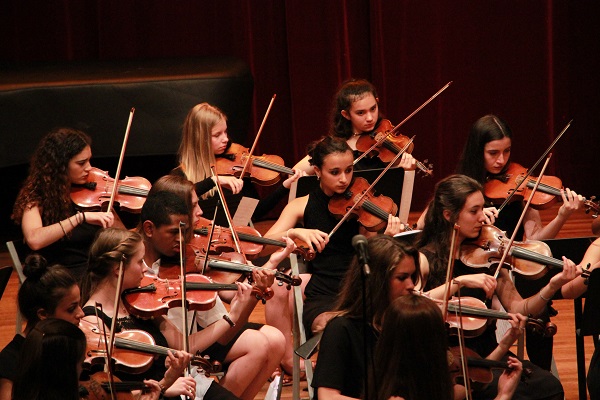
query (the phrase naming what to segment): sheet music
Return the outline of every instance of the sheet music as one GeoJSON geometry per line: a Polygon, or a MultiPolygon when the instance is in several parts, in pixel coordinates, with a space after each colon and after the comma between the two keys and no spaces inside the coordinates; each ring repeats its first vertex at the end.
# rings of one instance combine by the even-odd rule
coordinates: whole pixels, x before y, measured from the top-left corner
{"type": "Polygon", "coordinates": [[[400,200],[399,213],[398,215],[401,221],[406,222],[408,221],[409,215],[412,199],[413,188],[414,184],[415,172],[414,170],[412,171],[405,171],[401,198],[400,200]]]}
{"type": "Polygon", "coordinates": [[[243,197],[240,201],[232,221],[234,226],[248,226],[251,221],[251,218],[256,208],[259,201],[260,200],[248,197],[243,197]]]}

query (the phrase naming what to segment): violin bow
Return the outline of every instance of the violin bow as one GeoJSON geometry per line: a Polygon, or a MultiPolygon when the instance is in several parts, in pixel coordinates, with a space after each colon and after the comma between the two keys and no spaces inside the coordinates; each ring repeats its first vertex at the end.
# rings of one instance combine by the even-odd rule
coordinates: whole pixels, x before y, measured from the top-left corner
{"type": "Polygon", "coordinates": [[[448,309],[448,300],[450,296],[450,291],[452,283],[455,253],[456,251],[456,240],[460,227],[456,222],[453,227],[451,239],[449,256],[448,260],[446,277],[445,290],[443,305],[443,316],[445,321],[447,319],[448,309]]]}
{"type": "Polygon", "coordinates": [[[248,167],[252,161],[252,156],[261,134],[264,126],[273,104],[277,94],[273,94],[273,95],[258,131],[251,149],[248,154],[242,170],[241,172],[240,179],[244,179],[243,178],[248,167]]]}
{"type": "MultiPolygon", "coordinates": [[[[114,376],[113,374],[111,361],[112,359],[112,353],[108,346],[109,340],[107,337],[104,323],[100,324],[102,320],[98,314],[99,307],[103,313],[102,304],[95,302],[95,308],[94,306],[95,315],[97,319],[97,328],[101,338],[103,339],[105,347],[104,357],[105,361],[104,371],[108,376],[108,390],[110,394],[112,400],[116,400],[114,376]]],[[[112,318],[116,320],[116,317],[112,318]]]]}
{"type": "MultiPolygon", "coordinates": [[[[391,130],[388,134],[396,134],[401,126],[404,124],[422,109],[426,106],[437,97],[453,83],[453,81],[450,81],[445,85],[432,96],[422,104],[391,130]]],[[[376,141],[370,148],[354,160],[354,165],[358,162],[377,147],[381,145],[383,141],[387,138],[387,135],[381,137],[381,139],[376,141]]]]}
{"type": "Polygon", "coordinates": [[[111,195],[108,207],[106,212],[108,213],[111,212],[118,189],[118,183],[124,157],[126,147],[131,127],[133,116],[136,109],[132,107],[130,111],[129,117],[124,138],[116,172],[111,195]]]}
{"type": "Polygon", "coordinates": [[[244,260],[246,258],[244,253],[242,250],[237,232],[235,231],[230,212],[221,186],[219,182],[218,175],[217,175],[215,166],[211,164],[211,174],[215,179],[217,191],[221,200],[227,221],[238,253],[242,254],[244,256],[244,260]]]}
{"type": "Polygon", "coordinates": [[[543,166],[539,176],[523,209],[519,219],[514,229],[510,239],[504,251],[501,259],[494,274],[494,278],[497,278],[502,267],[508,255],[510,248],[511,248],[517,233],[523,221],[524,216],[528,209],[535,193],[540,183],[552,155],[550,152],[543,166]]]}
{"type": "MultiPolygon", "coordinates": [[[[108,375],[109,379],[108,380],[109,391],[111,395],[111,400],[116,400],[116,394],[114,388],[115,384],[114,379],[114,373],[112,367],[112,355],[114,348],[115,333],[116,329],[116,324],[118,317],[118,313],[120,302],[120,294],[122,289],[123,277],[123,260],[126,257],[123,255],[120,261],[116,288],[113,312],[114,314],[111,322],[110,333],[107,340],[105,326],[102,322],[102,329],[105,345],[105,359],[106,357],[105,371],[108,375]]],[[[98,315],[98,306],[103,307],[97,303],[95,308],[97,320],[101,321],[98,315]]]]}
{"type": "Polygon", "coordinates": [[[342,218],[331,231],[328,236],[331,237],[339,228],[343,222],[345,222],[350,215],[353,210],[359,205],[362,200],[371,190],[378,182],[383,176],[394,164],[399,158],[413,142],[416,136],[413,136],[407,143],[396,155],[392,160],[382,171],[379,175],[373,182],[358,198],[354,203],[354,204],[346,213],[342,218]]]}
{"type": "Polygon", "coordinates": [[[528,178],[537,167],[540,163],[548,154],[553,148],[558,141],[568,129],[571,125],[574,119],[571,119],[555,139],[541,156],[531,168],[527,172],[520,182],[517,182],[517,186],[513,190],[512,192],[506,199],[498,209],[498,213],[507,205],[523,183],[527,181],[528,178]]]}
{"type": "Polygon", "coordinates": [[[202,269],[202,275],[206,275],[206,269],[208,265],[210,248],[212,243],[212,238],[213,238],[216,225],[216,218],[218,211],[219,201],[217,201],[215,206],[215,210],[213,216],[212,224],[208,239],[208,246],[202,269]]]}
{"type": "MultiPolygon", "coordinates": [[[[457,243],[457,238],[460,227],[456,222],[453,226],[451,241],[447,268],[445,293],[442,307],[444,320],[446,322],[448,315],[448,309],[450,293],[453,277],[453,273],[457,243]]],[[[459,323],[458,333],[459,343],[459,348],[461,356],[461,366],[463,373],[466,390],[466,399],[468,400],[472,398],[470,381],[467,364],[467,358],[465,352],[464,333],[463,329],[460,290],[460,285],[459,283],[458,294],[458,310],[457,314],[459,323]]]]}
{"type": "MultiPolygon", "coordinates": [[[[188,330],[189,326],[188,315],[187,290],[186,285],[186,275],[185,260],[183,256],[184,248],[184,241],[183,228],[186,224],[180,221],[178,227],[178,231],[180,238],[179,246],[180,250],[180,276],[181,288],[182,310],[182,328],[183,350],[184,352],[189,353],[189,343],[188,330]]],[[[184,376],[188,376],[190,367],[189,365],[185,368],[184,376]]]]}

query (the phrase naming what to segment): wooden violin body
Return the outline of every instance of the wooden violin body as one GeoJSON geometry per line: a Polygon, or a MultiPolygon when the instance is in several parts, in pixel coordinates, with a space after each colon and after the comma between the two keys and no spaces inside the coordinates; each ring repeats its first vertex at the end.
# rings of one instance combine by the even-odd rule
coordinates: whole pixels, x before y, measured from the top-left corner
{"type": "MultiPolygon", "coordinates": [[[[358,205],[352,212],[353,216],[369,231],[379,231],[385,228],[390,214],[395,215],[398,209],[393,200],[389,197],[381,195],[375,196],[372,192],[368,192],[360,201],[358,205]]],[[[330,212],[340,218],[346,214],[354,205],[370,186],[367,180],[361,177],[355,177],[352,183],[342,195],[335,194],[330,200],[328,206],[330,212]]]]}
{"type": "MultiPolygon", "coordinates": [[[[505,173],[498,175],[490,176],[484,186],[484,194],[493,204],[497,205],[501,204],[514,192],[516,187],[520,186],[512,197],[510,201],[522,201],[528,199],[535,185],[536,177],[528,177],[526,182],[523,182],[528,170],[524,167],[517,163],[511,162],[505,173]]],[[[563,187],[562,181],[557,177],[544,175],[531,201],[531,207],[541,210],[549,208],[562,198],[560,191],[563,187]]],[[[592,212],[592,215],[597,216],[600,211],[600,205],[595,201],[595,195],[588,199],[584,200],[584,205],[587,213],[592,212]]]]}
{"type": "MultiPolygon", "coordinates": [[[[252,156],[244,177],[251,177],[252,181],[260,185],[267,186],[277,183],[280,179],[282,174],[294,175],[293,169],[285,167],[283,159],[275,155],[263,155],[261,156],[252,156]]],[[[216,167],[218,175],[229,175],[241,178],[241,174],[249,155],[249,149],[233,142],[225,153],[216,157],[216,167]]]]}
{"type": "MultiPolygon", "coordinates": [[[[154,360],[156,355],[167,356],[168,351],[175,352],[175,350],[156,345],[154,340],[150,334],[141,330],[125,330],[115,334],[113,357],[116,361],[116,365],[117,369],[129,373],[141,373],[146,371],[154,360]]],[[[90,367],[93,365],[105,363],[106,349],[104,338],[97,326],[86,320],[81,320],[79,326],[86,336],[87,343],[86,356],[84,363],[84,367],[90,367]]],[[[191,359],[191,364],[198,367],[204,371],[206,376],[212,373],[219,372],[221,367],[219,362],[214,363],[201,356],[197,355],[191,359]]]]}
{"type": "MultiPolygon", "coordinates": [[[[250,277],[254,269],[261,268],[245,264],[240,254],[236,253],[229,253],[223,254],[219,257],[213,256],[206,256],[201,251],[190,246],[186,254],[186,271],[189,273],[201,273],[205,264],[207,268],[204,272],[208,276],[215,282],[224,283],[231,283],[239,280],[247,276],[250,277]],[[225,255],[229,257],[222,257],[225,255]]],[[[275,279],[292,286],[299,286],[302,280],[297,276],[291,276],[275,270],[275,279]]],[[[171,270],[159,270],[159,277],[164,278],[178,278],[178,268],[172,268],[171,270]]]]}
{"type": "MultiPolygon", "coordinates": [[[[90,322],[85,320],[81,320],[79,326],[86,336],[87,342],[86,357],[84,361],[84,367],[91,368],[92,365],[105,364],[107,355],[106,348],[105,337],[98,327],[90,322]]],[[[142,373],[148,370],[154,360],[154,355],[133,350],[125,349],[121,349],[116,346],[112,356],[116,371],[117,370],[133,374],[142,373]]],[[[155,343],[151,335],[144,331],[140,330],[127,330],[115,334],[115,341],[122,339],[130,340],[148,345],[154,345],[155,343]]]]}
{"type": "MultiPolygon", "coordinates": [[[[114,182],[114,178],[109,177],[108,173],[97,168],[92,168],[89,173],[88,182],[83,185],[72,185],[71,190],[71,199],[80,208],[91,211],[100,211],[103,204],[109,201],[113,190],[114,182]]],[[[115,199],[120,205],[121,210],[136,213],[140,212],[151,186],[150,182],[146,179],[142,177],[128,177],[118,181],[117,188],[118,192],[115,199]]]]}
{"type": "MultiPolygon", "coordinates": [[[[493,381],[492,369],[509,369],[508,363],[506,362],[485,359],[471,349],[465,347],[464,350],[466,358],[470,383],[473,390],[483,390],[487,385],[493,381]]],[[[462,357],[459,347],[452,347],[448,349],[448,364],[452,381],[456,384],[464,385],[464,378],[462,368],[462,357]]],[[[531,370],[523,371],[525,376],[530,376],[531,370]]]]}
{"type": "MultiPolygon", "coordinates": [[[[230,229],[218,226],[215,227],[209,249],[208,241],[212,225],[212,221],[201,217],[194,226],[194,235],[191,240],[190,244],[195,248],[199,249],[205,254],[220,254],[224,252],[231,252],[236,250],[232,234],[230,229]]],[[[257,257],[266,244],[284,248],[286,247],[286,241],[263,238],[257,230],[248,226],[234,227],[240,240],[241,251],[246,255],[246,258],[251,260],[257,257]]],[[[297,247],[294,253],[299,254],[304,260],[309,261],[315,258],[315,252],[303,243],[297,242],[297,247]]]]}
{"type": "Polygon", "coordinates": [[[112,390],[115,395],[117,400],[134,400],[135,398],[131,390],[140,390],[144,391],[147,388],[143,382],[136,381],[128,382],[121,382],[118,378],[113,376],[113,380],[112,385],[107,373],[103,372],[96,372],[87,380],[79,382],[79,397],[83,400],[111,400],[109,385],[112,386],[112,390]]]}
{"type": "MultiPolygon", "coordinates": [[[[529,279],[537,279],[545,275],[549,268],[563,268],[563,261],[553,258],[549,246],[544,242],[532,240],[528,240],[524,242],[513,242],[513,246],[509,249],[509,253],[505,263],[512,267],[513,271],[529,279]]],[[[483,225],[479,237],[475,239],[470,239],[463,242],[460,249],[460,259],[464,264],[473,268],[491,268],[498,264],[504,253],[509,240],[508,239],[505,232],[492,225],[483,225]]]]}
{"type": "MultiPolygon", "coordinates": [[[[364,153],[377,144],[374,150],[369,153],[367,157],[378,157],[384,162],[389,163],[408,143],[411,138],[399,133],[392,133],[394,127],[389,120],[383,119],[372,133],[366,135],[361,135],[357,141],[356,145],[356,149],[364,153]]],[[[433,176],[433,167],[431,164],[427,165],[421,162],[417,161],[417,168],[428,176],[433,176]]],[[[414,144],[412,142],[405,151],[410,154],[414,148],[414,144]]]]}
{"type": "MultiPolygon", "coordinates": [[[[129,313],[142,318],[149,318],[167,314],[169,308],[182,307],[182,279],[162,279],[146,275],[142,280],[140,287],[124,291],[122,297],[123,303],[129,313]]],[[[186,275],[187,309],[203,311],[211,309],[216,303],[217,291],[222,290],[237,290],[237,284],[216,284],[209,278],[200,274],[192,273],[186,275]]]]}

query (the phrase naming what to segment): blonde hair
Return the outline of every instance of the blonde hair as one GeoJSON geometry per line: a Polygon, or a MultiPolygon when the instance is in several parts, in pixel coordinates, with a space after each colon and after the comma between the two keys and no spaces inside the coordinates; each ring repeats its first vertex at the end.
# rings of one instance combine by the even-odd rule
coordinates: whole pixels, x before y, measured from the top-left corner
{"type": "MultiPolygon", "coordinates": [[[[227,117],[220,109],[207,103],[202,103],[193,107],[189,112],[184,122],[182,138],[178,154],[181,168],[189,180],[195,183],[199,182],[211,176],[210,166],[215,163],[215,158],[211,142],[211,132],[213,128],[218,122],[222,120],[226,121],[227,117]]],[[[214,188],[211,191],[202,196],[203,200],[213,195],[215,189],[214,188]]]]}

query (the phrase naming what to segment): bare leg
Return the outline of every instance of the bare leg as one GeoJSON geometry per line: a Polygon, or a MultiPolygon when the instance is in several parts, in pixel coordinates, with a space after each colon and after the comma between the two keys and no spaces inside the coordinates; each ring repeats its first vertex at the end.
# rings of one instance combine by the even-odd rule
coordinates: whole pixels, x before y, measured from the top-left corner
{"type": "Polygon", "coordinates": [[[224,387],[242,399],[252,400],[278,366],[284,353],[285,341],[281,333],[275,328],[267,325],[258,330],[245,330],[226,356],[225,361],[231,363],[227,373],[221,382],[224,387]]]}
{"type": "MultiPolygon", "coordinates": [[[[286,373],[291,373],[293,370],[293,349],[294,351],[292,332],[292,326],[293,316],[292,311],[294,307],[293,303],[294,299],[293,294],[293,289],[289,290],[284,286],[273,285],[274,293],[274,297],[267,302],[265,308],[265,315],[266,323],[280,330],[283,334],[285,338],[285,352],[281,363],[286,373]]],[[[304,301],[304,290],[311,276],[310,274],[300,274],[302,280],[301,289],[304,301]]]]}

